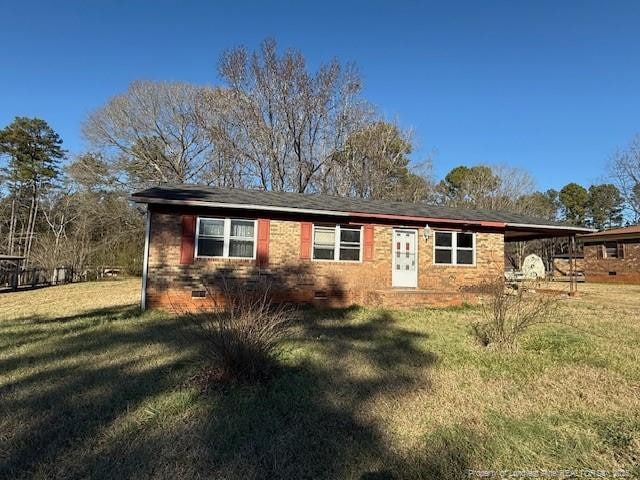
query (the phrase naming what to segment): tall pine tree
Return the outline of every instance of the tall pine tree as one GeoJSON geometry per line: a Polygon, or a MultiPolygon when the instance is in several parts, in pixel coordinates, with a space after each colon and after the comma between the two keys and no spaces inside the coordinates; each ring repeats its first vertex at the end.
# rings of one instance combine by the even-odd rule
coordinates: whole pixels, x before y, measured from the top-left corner
{"type": "Polygon", "coordinates": [[[623,200],[619,190],[614,184],[601,184],[599,185],[593,185],[589,187],[589,208],[592,226],[598,229],[610,228],[621,225],[623,220],[623,200]]]}
{"type": "Polygon", "coordinates": [[[60,173],[59,161],[66,155],[62,147],[62,139],[45,121],[37,118],[17,117],[12,123],[0,131],[0,155],[8,158],[7,166],[2,169],[2,175],[7,183],[11,200],[11,217],[8,231],[7,246],[8,254],[25,255],[27,265],[33,241],[40,200],[42,196],[53,183],[60,173]]]}

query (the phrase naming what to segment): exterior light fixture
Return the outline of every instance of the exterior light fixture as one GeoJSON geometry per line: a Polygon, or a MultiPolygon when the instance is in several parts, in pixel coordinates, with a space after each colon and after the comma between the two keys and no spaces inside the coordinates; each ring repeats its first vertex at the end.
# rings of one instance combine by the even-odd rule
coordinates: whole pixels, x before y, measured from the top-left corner
{"type": "Polygon", "coordinates": [[[425,225],[424,229],[423,234],[425,241],[428,241],[431,229],[430,228],[428,224],[425,224],[425,225]]]}

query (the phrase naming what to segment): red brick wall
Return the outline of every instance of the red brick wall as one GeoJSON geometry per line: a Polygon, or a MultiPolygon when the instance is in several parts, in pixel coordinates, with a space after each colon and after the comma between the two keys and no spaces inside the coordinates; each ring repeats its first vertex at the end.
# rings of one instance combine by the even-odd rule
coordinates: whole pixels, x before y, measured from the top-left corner
{"type": "MultiPolygon", "coordinates": [[[[261,269],[254,260],[196,258],[191,264],[180,264],[181,234],[182,230],[180,213],[154,211],[151,216],[147,284],[147,306],[151,308],[161,307],[180,311],[207,307],[222,300],[219,287],[221,275],[233,277],[249,284],[258,277],[270,277],[275,294],[283,299],[333,306],[356,304],[375,304],[380,301],[380,292],[391,291],[391,279],[392,225],[374,225],[373,260],[360,262],[325,262],[300,260],[300,242],[301,222],[291,220],[270,220],[269,264],[261,269]],[[208,285],[206,298],[192,298],[192,290],[203,290],[208,285]]],[[[450,304],[469,299],[460,295],[460,291],[473,290],[474,286],[503,272],[504,241],[502,233],[478,232],[476,236],[476,266],[443,266],[433,264],[433,233],[426,242],[419,227],[418,244],[418,289],[426,291],[420,300],[417,295],[407,296],[395,294],[385,296],[385,306],[408,306],[429,303],[431,297],[434,304],[450,304]]]]}
{"type": "Polygon", "coordinates": [[[637,239],[633,240],[624,240],[624,258],[599,258],[598,250],[602,248],[603,243],[584,244],[584,266],[585,278],[587,282],[627,283],[634,284],[640,284],[640,240],[637,239]],[[615,275],[609,274],[615,272],[615,275]]]}
{"type": "Polygon", "coordinates": [[[425,289],[452,292],[469,289],[482,283],[493,279],[497,276],[502,276],[504,272],[504,236],[500,233],[486,233],[480,232],[476,233],[476,264],[472,266],[456,265],[457,266],[433,264],[433,248],[434,234],[431,235],[425,243],[422,228],[419,233],[420,244],[419,277],[419,287],[425,289]]]}

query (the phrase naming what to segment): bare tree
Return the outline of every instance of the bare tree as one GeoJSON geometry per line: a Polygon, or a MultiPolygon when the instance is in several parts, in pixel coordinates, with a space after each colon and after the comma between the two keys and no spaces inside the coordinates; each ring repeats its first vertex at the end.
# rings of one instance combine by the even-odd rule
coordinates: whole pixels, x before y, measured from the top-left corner
{"type": "Polygon", "coordinates": [[[55,268],[61,266],[68,260],[65,256],[64,245],[67,238],[67,228],[76,220],[77,215],[73,207],[74,198],[68,191],[56,190],[49,193],[42,206],[42,214],[48,229],[44,231],[39,243],[49,244],[41,250],[43,253],[42,258],[38,258],[36,264],[51,268],[55,268]]]}
{"type": "Polygon", "coordinates": [[[253,186],[261,182],[256,182],[256,178],[260,176],[261,168],[256,168],[256,163],[251,161],[251,157],[246,154],[240,146],[243,141],[243,127],[235,123],[238,110],[234,97],[228,89],[217,87],[203,89],[196,111],[199,124],[212,143],[213,148],[209,156],[209,166],[203,178],[204,183],[220,187],[230,187],[239,188],[253,186]]]}
{"type": "Polygon", "coordinates": [[[107,156],[126,176],[128,180],[141,184],[163,182],[192,183],[201,180],[208,168],[212,142],[200,124],[197,109],[204,88],[185,83],[167,82],[135,81],[126,92],[110,99],[107,104],[92,113],[83,126],[83,133],[93,146],[103,151],[107,156]]]}
{"type": "MultiPolygon", "coordinates": [[[[412,132],[403,130],[396,124],[383,121],[375,121],[352,133],[346,140],[344,147],[335,154],[330,163],[331,174],[324,177],[323,191],[342,196],[403,201],[422,201],[428,197],[432,189],[430,178],[424,170],[418,174],[412,168],[409,156],[412,150],[412,132]]],[[[429,163],[425,162],[422,166],[428,168],[429,163]]]]}
{"type": "Polygon", "coordinates": [[[126,92],[113,98],[104,106],[91,114],[84,126],[84,133],[99,153],[77,164],[79,174],[92,176],[94,171],[106,179],[115,171],[115,178],[129,187],[161,182],[198,183],[227,187],[254,187],[276,191],[317,192],[373,198],[424,200],[430,181],[411,167],[408,156],[412,148],[410,133],[378,118],[373,107],[360,97],[361,81],[354,67],[333,60],[310,72],[302,54],[296,50],[278,51],[275,41],[267,40],[253,53],[241,47],[230,50],[222,55],[218,68],[225,86],[203,87],[180,83],[134,82],[126,92]]]}
{"type": "Polygon", "coordinates": [[[300,52],[288,50],[279,56],[275,40],[266,40],[258,51],[250,53],[243,47],[233,49],[223,54],[219,67],[220,74],[227,84],[227,91],[210,97],[214,102],[212,109],[221,113],[215,129],[215,137],[222,152],[246,163],[249,172],[257,185],[267,190],[304,192],[323,190],[323,177],[331,173],[330,161],[334,153],[343,146],[347,136],[361,125],[368,107],[359,97],[361,86],[359,77],[352,66],[343,66],[336,59],[322,66],[314,73],[308,72],[305,60],[300,52]]]}
{"type": "Polygon", "coordinates": [[[631,221],[634,223],[640,223],[640,134],[637,134],[625,150],[620,150],[615,153],[612,160],[610,168],[610,174],[621,193],[625,202],[625,206],[631,215],[631,221]]]}

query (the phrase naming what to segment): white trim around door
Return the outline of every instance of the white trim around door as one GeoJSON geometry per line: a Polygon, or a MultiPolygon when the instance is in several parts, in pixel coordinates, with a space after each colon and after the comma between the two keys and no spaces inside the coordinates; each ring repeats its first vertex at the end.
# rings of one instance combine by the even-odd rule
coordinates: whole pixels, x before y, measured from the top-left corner
{"type": "Polygon", "coordinates": [[[392,287],[397,288],[417,288],[418,284],[418,230],[410,228],[394,228],[393,232],[392,251],[392,287]]]}

